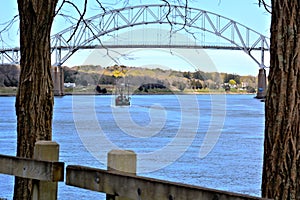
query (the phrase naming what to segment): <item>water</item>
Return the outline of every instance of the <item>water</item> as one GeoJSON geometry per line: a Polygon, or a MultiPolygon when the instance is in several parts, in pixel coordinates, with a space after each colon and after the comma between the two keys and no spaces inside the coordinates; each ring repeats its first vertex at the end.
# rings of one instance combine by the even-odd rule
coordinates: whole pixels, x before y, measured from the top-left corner
{"type": "MultiPolygon", "coordinates": [[[[134,150],[138,155],[138,174],[145,176],[206,187],[258,196],[260,196],[260,191],[262,167],[264,119],[264,104],[255,99],[253,95],[178,95],[138,95],[132,97],[132,107],[112,107],[112,96],[68,96],[55,98],[53,129],[53,140],[60,144],[60,161],[64,161],[66,166],[71,164],[88,166],[106,169],[106,153],[113,148],[118,148],[134,150]]],[[[0,97],[0,154],[15,155],[16,147],[16,120],[14,108],[15,97],[0,97]]],[[[59,183],[59,199],[89,199],[93,198],[104,199],[105,195],[100,193],[92,192],[83,189],[67,186],[63,183],[59,183]]],[[[13,177],[5,175],[0,175],[0,197],[12,200],[13,182],[13,177]]]]}

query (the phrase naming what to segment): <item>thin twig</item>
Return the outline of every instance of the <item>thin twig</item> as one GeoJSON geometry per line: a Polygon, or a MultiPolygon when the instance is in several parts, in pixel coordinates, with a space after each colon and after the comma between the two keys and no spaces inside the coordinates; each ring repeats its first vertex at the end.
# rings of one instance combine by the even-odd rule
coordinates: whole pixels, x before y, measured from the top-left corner
{"type": "Polygon", "coordinates": [[[259,0],[259,3],[258,4],[260,8],[263,4],[263,6],[268,13],[272,13],[271,10],[271,6],[266,3],[265,0],[259,0]]]}

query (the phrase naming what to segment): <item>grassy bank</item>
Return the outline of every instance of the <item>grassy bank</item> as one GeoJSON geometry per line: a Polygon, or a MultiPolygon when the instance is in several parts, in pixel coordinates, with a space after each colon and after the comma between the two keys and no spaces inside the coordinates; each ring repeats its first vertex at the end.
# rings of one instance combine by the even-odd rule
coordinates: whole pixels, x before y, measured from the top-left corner
{"type": "Polygon", "coordinates": [[[17,92],[17,87],[0,87],[0,96],[15,96],[17,92]]]}

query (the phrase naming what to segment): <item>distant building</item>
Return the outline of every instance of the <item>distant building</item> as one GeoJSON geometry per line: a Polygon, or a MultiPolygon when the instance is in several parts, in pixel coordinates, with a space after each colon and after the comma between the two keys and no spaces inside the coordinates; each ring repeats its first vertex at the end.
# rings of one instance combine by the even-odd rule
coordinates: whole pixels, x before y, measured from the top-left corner
{"type": "Polygon", "coordinates": [[[242,87],[245,88],[249,86],[249,83],[247,82],[241,82],[242,87]]]}
{"type": "Polygon", "coordinates": [[[248,88],[249,84],[248,82],[241,82],[241,87],[244,91],[245,90],[248,88]]]}
{"type": "Polygon", "coordinates": [[[76,86],[76,84],[74,83],[69,83],[71,82],[67,83],[64,83],[64,87],[67,88],[75,88],[76,86]]]}

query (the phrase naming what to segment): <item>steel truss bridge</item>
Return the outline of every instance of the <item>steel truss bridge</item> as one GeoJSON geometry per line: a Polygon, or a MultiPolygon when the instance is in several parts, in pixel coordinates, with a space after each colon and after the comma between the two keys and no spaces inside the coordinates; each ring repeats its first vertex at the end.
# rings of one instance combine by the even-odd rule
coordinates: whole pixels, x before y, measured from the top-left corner
{"type": "MultiPolygon", "coordinates": [[[[219,49],[242,50],[254,60],[261,68],[265,68],[264,59],[264,52],[269,50],[269,38],[235,21],[211,12],[195,8],[172,5],[138,5],[140,6],[127,7],[119,9],[110,10],[86,19],[77,26],[75,24],[51,36],[51,51],[55,58],[52,63],[56,66],[60,66],[76,52],[81,49],[91,49],[98,48],[102,49],[119,48],[177,48],[200,49],[219,49]],[[107,42],[104,38],[113,33],[140,27],[144,29],[154,24],[168,28],[167,36],[161,33],[150,34],[148,33],[147,37],[150,41],[146,41],[144,37],[139,39],[136,36],[121,40],[116,35],[112,36],[113,41],[107,42]],[[176,33],[183,33],[189,36],[188,42],[186,39],[176,39],[176,33]],[[260,51],[260,58],[253,56],[252,51],[260,51]],[[156,38],[154,42],[150,39],[156,38]]],[[[2,63],[13,63],[18,64],[20,57],[19,48],[8,48],[4,49],[0,49],[0,54],[2,63]]]]}

